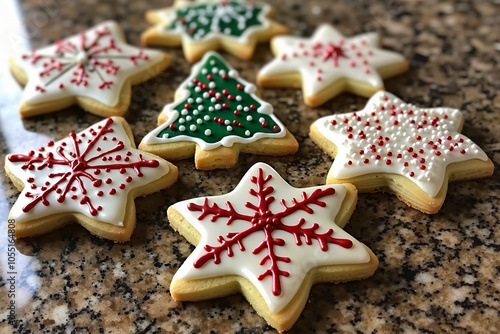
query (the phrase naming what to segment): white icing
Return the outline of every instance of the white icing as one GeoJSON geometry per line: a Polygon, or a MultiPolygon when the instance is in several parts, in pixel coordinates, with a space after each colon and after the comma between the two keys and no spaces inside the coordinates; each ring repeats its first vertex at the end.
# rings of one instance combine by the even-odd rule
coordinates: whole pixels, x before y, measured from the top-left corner
{"type": "Polygon", "coordinates": [[[162,61],[164,57],[162,52],[149,49],[142,49],[143,54],[149,59],[137,59],[136,64],[128,57],[140,55],[141,49],[126,44],[121,29],[117,23],[112,21],[107,21],[92,28],[82,33],[68,38],[63,41],[73,43],[75,49],[65,52],[61,55],[56,55],[57,43],[31,52],[26,54],[15,57],[14,62],[25,71],[28,77],[28,82],[24,90],[23,101],[29,104],[45,103],[73,96],[79,96],[91,98],[109,106],[114,106],[118,104],[121,90],[128,78],[149,68],[162,61]],[[85,36],[85,44],[87,48],[97,36],[96,31],[102,31],[109,28],[111,35],[103,36],[99,41],[99,45],[92,47],[87,52],[81,51],[82,36],[85,36]],[[87,70],[88,77],[84,78],[88,85],[74,83],[70,81],[76,78],[77,64],[83,65],[87,70]],[[48,69],[43,65],[54,61],[68,64],[61,67],[61,70],[55,70],[46,75],[40,76],[41,72],[48,69]],[[108,73],[106,69],[92,64],[93,59],[105,64],[112,60],[112,65],[118,67],[116,74],[108,73]],[[120,50],[112,49],[96,54],[96,59],[88,55],[97,50],[108,46],[112,38],[120,50]],[[104,81],[113,83],[107,87],[99,88],[104,81]],[[33,55],[44,56],[33,63],[33,55]],[[95,66],[96,70],[90,72],[87,68],[95,66]],[[37,87],[41,88],[46,91],[42,92],[37,87]],[[58,79],[56,77],[64,72],[58,79]]]}
{"type": "MultiPolygon", "coordinates": [[[[214,56],[218,57],[228,68],[232,67],[217,53],[212,51],[206,53],[201,61],[195,64],[192,68],[191,75],[182,83],[177,91],[177,95],[180,96],[177,102],[166,105],[162,111],[166,116],[168,120],[154,130],[149,133],[144,137],[143,142],[147,144],[162,144],[166,142],[191,141],[196,143],[204,150],[210,150],[221,146],[230,147],[235,143],[250,143],[263,138],[280,138],[286,136],[286,131],[284,126],[273,113],[273,107],[268,103],[262,100],[252,92],[251,96],[257,102],[261,105],[255,112],[269,115],[280,129],[278,132],[270,133],[257,132],[251,137],[245,138],[235,135],[231,135],[224,137],[220,142],[208,143],[201,139],[185,135],[181,135],[167,139],[156,137],[159,133],[168,127],[179,119],[179,113],[174,108],[183,103],[191,94],[188,89],[188,85],[196,76],[209,57],[214,56]]],[[[240,78],[237,80],[246,87],[251,86],[255,87],[254,85],[240,78]]],[[[220,104],[215,104],[215,109],[221,109],[220,104]]],[[[207,114],[215,110],[210,106],[207,114]]],[[[248,106],[243,109],[248,112],[248,106]]],[[[212,103],[217,101],[213,98],[212,103]]],[[[204,113],[200,110],[200,115],[204,113]]],[[[195,104],[191,107],[196,108],[195,104]]]]}
{"type": "MultiPolygon", "coordinates": [[[[180,35],[182,39],[190,42],[191,43],[205,43],[209,41],[216,41],[222,38],[232,40],[243,45],[249,43],[254,36],[268,29],[270,25],[269,19],[267,17],[270,11],[270,5],[263,3],[257,4],[262,7],[262,9],[259,14],[258,19],[261,23],[261,25],[251,26],[246,29],[241,36],[231,36],[228,30],[220,31],[214,26],[208,34],[202,37],[193,38],[194,36],[187,34],[185,30],[178,26],[174,29],[168,30],[167,34],[173,34],[180,35]]],[[[155,11],[156,15],[160,18],[161,22],[155,27],[159,31],[165,33],[165,29],[178,19],[176,14],[177,8],[170,7],[155,11]]],[[[198,0],[187,4],[183,4],[183,6],[195,6],[204,3],[213,3],[218,17],[222,20],[228,13],[227,11],[232,7],[220,5],[221,0],[198,0]]],[[[246,2],[241,1],[243,5],[246,2]]],[[[233,16],[233,13],[228,14],[233,16]]]]}
{"type": "MultiPolygon", "coordinates": [[[[88,160],[114,148],[120,140],[124,143],[124,148],[104,156],[114,158],[110,161],[99,158],[88,163],[93,166],[104,166],[116,163],[126,164],[139,161],[139,155],[142,155],[143,160],[155,160],[159,162],[159,167],[141,167],[142,178],[137,175],[133,168],[126,168],[123,174],[117,169],[112,169],[108,172],[103,168],[99,168],[100,174],[95,174],[93,169],[84,170],[97,179],[102,180],[102,184],[95,188],[87,177],[80,177],[89,198],[94,207],[101,206],[102,210],[95,216],[91,215],[88,206],[79,202],[83,196],[77,180],[71,183],[77,190],[70,190],[61,204],[58,200],[59,194],[52,190],[46,198],[50,204],[46,206],[40,201],[29,212],[23,212],[23,208],[34,199],[26,196],[28,192],[35,194],[42,193],[41,187],[45,185],[46,180],[52,183],[48,188],[55,184],[60,177],[49,177],[49,173],[64,173],[72,170],[68,165],[54,164],[52,168],[37,169],[42,163],[34,163],[35,170],[21,169],[25,162],[12,162],[6,159],[6,163],[9,170],[24,183],[24,188],[10,212],[11,218],[20,224],[60,213],[80,213],[97,220],[114,225],[123,226],[123,220],[126,209],[128,192],[132,189],[146,185],[170,172],[166,161],[133,148],[128,137],[119,120],[113,117],[114,122],[108,126],[114,131],[104,134],[106,141],[102,136],[84,157],[88,160]],[[128,151],[132,152],[127,163],[124,159],[128,151]],[[112,188],[117,192],[113,195],[108,194],[112,188]],[[120,161],[114,161],[117,155],[121,156],[120,161]],[[108,178],[113,181],[109,185],[105,182],[108,178]],[[124,190],[119,188],[120,184],[125,184],[124,190]],[[128,176],[132,178],[131,182],[125,181],[128,176]],[[34,183],[38,187],[35,189],[30,188],[34,183]],[[28,182],[28,178],[34,178],[34,182],[28,182]],[[97,195],[99,191],[103,192],[102,196],[97,195]],[[76,195],[75,200],[70,197],[76,195]],[[112,140],[113,136],[117,140],[112,140]]],[[[72,140],[68,137],[55,143],[51,147],[45,146],[43,151],[35,151],[36,157],[40,152],[45,158],[51,152],[55,159],[63,159],[57,151],[59,147],[63,148],[63,154],[70,160],[74,160],[70,155],[75,152],[72,140]]],[[[80,154],[86,151],[87,141],[95,138],[91,133],[91,129],[99,132],[98,126],[103,125],[108,120],[104,120],[75,135],[83,141],[79,145],[80,154]]],[[[68,184],[68,179],[58,185],[63,191],[68,184]]]]}
{"type": "Polygon", "coordinates": [[[292,187],[286,183],[274,169],[263,163],[257,163],[248,171],[234,190],[226,195],[207,197],[210,205],[216,204],[223,209],[227,209],[226,202],[230,202],[237,213],[254,216],[255,211],[245,206],[246,201],[258,206],[258,199],[249,193],[249,189],[256,189],[256,185],[249,180],[256,175],[261,167],[264,177],[271,174],[272,178],[265,186],[274,186],[274,191],[268,195],[276,198],[268,207],[275,214],[284,211],[279,200],[284,199],[289,207],[292,199],[302,200],[302,193],[311,194],[315,189],[335,188],[335,194],[326,196],[319,199],[327,204],[325,207],[310,205],[314,211],[311,215],[300,209],[281,219],[285,225],[296,225],[302,217],[306,220],[305,229],[317,222],[320,226],[316,233],[324,233],[329,229],[334,229],[333,237],[352,240],[352,248],[345,248],[329,243],[327,251],[322,251],[317,241],[313,239],[311,246],[303,242],[301,246],[296,245],[294,236],[282,230],[273,230],[272,238],[282,238],[286,245],[273,247],[275,254],[291,258],[290,263],[278,262],[279,269],[290,272],[290,277],[281,276],[281,294],[277,296],[272,293],[272,280],[270,276],[259,281],[258,276],[265,272],[270,262],[260,265],[260,261],[267,253],[267,249],[256,255],[251,253],[264,239],[264,232],[257,231],[245,238],[243,242],[246,251],[241,251],[236,244],[233,248],[234,256],[230,258],[225,251],[221,256],[221,262],[215,265],[211,259],[198,269],[192,264],[207,252],[203,249],[205,245],[217,246],[221,244],[216,240],[221,235],[225,237],[227,233],[244,231],[250,227],[252,223],[242,220],[236,220],[227,226],[227,218],[219,218],[215,222],[211,221],[212,215],[208,215],[202,220],[198,219],[201,212],[187,209],[189,203],[202,204],[206,198],[197,198],[176,203],[173,206],[202,236],[199,244],[172,279],[200,279],[228,275],[239,275],[249,280],[258,290],[273,313],[278,312],[284,308],[295,295],[307,273],[313,268],[326,265],[367,263],[371,259],[364,246],[334,223],[335,218],[347,191],[343,185],[330,185],[300,189],[292,187]]]}
{"type": "Polygon", "coordinates": [[[431,197],[436,196],[443,184],[447,165],[452,163],[474,159],[487,160],[486,154],[468,138],[458,132],[463,116],[459,110],[447,108],[434,108],[426,109],[407,104],[392,94],[385,92],[377,92],[367,103],[364,109],[353,113],[339,114],[320,118],[314,123],[324,137],[337,146],[338,152],[329,173],[336,178],[348,178],[373,173],[390,173],[404,176],[411,180],[431,197]],[[391,105],[395,106],[396,116],[391,116],[391,105]],[[437,126],[429,125],[438,116],[437,126]],[[379,135],[384,138],[382,147],[379,144],[379,135]],[[359,135],[360,130],[364,132],[366,138],[362,139],[359,135]],[[376,145],[376,152],[372,152],[371,145],[376,145]],[[437,143],[438,138],[442,140],[442,144],[437,143]],[[387,156],[388,152],[392,152],[392,156],[387,156]],[[453,151],[448,150],[453,144],[453,151]],[[352,139],[348,138],[349,134],[353,135],[352,139]],[[336,121],[336,125],[332,125],[332,121],[336,121]],[[346,118],[349,123],[343,123],[346,118]],[[426,169],[420,169],[423,164],[426,169]],[[434,144],[428,145],[431,140],[434,144]],[[359,154],[362,149],[364,154],[359,154]],[[385,163],[390,159],[390,164],[385,163]],[[377,126],[382,127],[378,131],[377,126]],[[411,146],[411,152],[407,151],[411,146]],[[376,159],[379,154],[380,160],[376,159]],[[418,129],[419,124],[422,128],[418,129]],[[369,162],[365,163],[366,158],[369,162]],[[464,155],[461,150],[465,151],[464,155]]]}
{"type": "Polygon", "coordinates": [[[377,33],[368,33],[349,38],[344,37],[332,26],[323,23],[315,32],[311,38],[305,38],[285,36],[273,37],[274,50],[278,52],[276,58],[262,68],[259,73],[260,76],[270,76],[298,72],[302,75],[303,87],[306,94],[310,96],[318,93],[340,79],[346,78],[367,83],[377,88],[383,89],[383,81],[376,69],[389,65],[401,63],[405,60],[400,54],[378,48],[378,42],[379,38],[377,33]],[[325,60],[323,51],[329,43],[341,48],[346,57],[339,56],[337,66],[334,65],[334,61],[331,57],[325,60]],[[324,46],[316,50],[317,54],[314,58],[314,48],[319,42],[324,46]]]}

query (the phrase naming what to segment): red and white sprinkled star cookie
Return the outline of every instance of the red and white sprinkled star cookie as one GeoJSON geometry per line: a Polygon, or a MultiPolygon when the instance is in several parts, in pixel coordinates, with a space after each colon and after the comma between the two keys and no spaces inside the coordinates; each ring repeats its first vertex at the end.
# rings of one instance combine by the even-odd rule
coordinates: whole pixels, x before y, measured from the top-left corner
{"type": "Polygon", "coordinates": [[[400,54],[379,48],[380,41],[378,33],[368,33],[349,38],[344,37],[333,27],[325,24],[318,27],[312,38],[304,38],[285,36],[279,36],[272,39],[271,44],[272,50],[276,58],[261,69],[256,80],[259,84],[266,87],[302,87],[305,103],[311,107],[315,107],[320,105],[344,91],[367,97],[384,88],[382,79],[394,76],[407,71],[408,63],[400,54]]]}
{"type": "Polygon", "coordinates": [[[16,79],[25,86],[20,111],[21,117],[28,117],[56,111],[75,104],[92,113],[103,117],[123,115],[129,106],[131,95],[131,85],[136,85],[156,75],[169,66],[170,58],[167,54],[159,51],[147,49],[140,49],[126,44],[122,30],[116,22],[108,21],[79,34],[57,42],[52,45],[21,55],[10,60],[11,71],[16,79]]]}
{"type": "Polygon", "coordinates": [[[459,110],[448,108],[437,108],[423,109],[404,102],[388,92],[379,92],[370,99],[363,110],[351,113],[334,115],[321,118],[311,125],[310,136],[325,152],[335,158],[327,178],[327,184],[348,182],[354,184],[360,192],[373,192],[386,190],[395,194],[410,206],[427,213],[437,213],[443,204],[447,191],[449,181],[466,180],[490,176],[493,172],[493,164],[482,150],[468,138],[459,133],[463,125],[463,115],[459,110]]]}
{"type": "Polygon", "coordinates": [[[15,237],[26,237],[44,234],[75,221],[97,236],[119,242],[128,241],[135,227],[135,211],[134,198],[155,192],[170,186],[177,180],[178,171],[175,166],[156,156],[136,150],[132,133],[123,117],[113,117],[104,120],[77,134],[71,132],[66,139],[50,143],[26,154],[9,154],[6,158],[6,172],[18,189],[23,190],[10,212],[9,219],[15,219],[16,223],[15,237]]]}
{"type": "Polygon", "coordinates": [[[305,306],[312,285],[318,282],[342,282],[367,278],[373,274],[378,265],[378,260],[367,247],[342,230],[353,212],[357,198],[356,188],[349,184],[329,185],[299,189],[290,186],[268,165],[259,163],[251,167],[234,190],[224,195],[192,199],[177,203],[169,208],[168,217],[172,226],[197,247],[173,277],[170,289],[173,299],[195,301],[225,296],[232,293],[241,292],[261,316],[272,326],[281,332],[292,327],[305,306]]]}
{"type": "Polygon", "coordinates": [[[192,1],[176,0],[172,7],[147,12],[146,19],[156,25],[143,33],[142,40],[147,45],[159,45],[171,47],[176,47],[182,45],[185,57],[190,62],[199,61],[207,51],[216,50],[220,48],[240,58],[248,60],[252,57],[256,45],[261,42],[266,42],[272,37],[279,34],[286,34],[289,29],[269,19],[272,15],[272,9],[268,4],[262,3],[247,2],[239,0],[202,0],[192,1]]]}

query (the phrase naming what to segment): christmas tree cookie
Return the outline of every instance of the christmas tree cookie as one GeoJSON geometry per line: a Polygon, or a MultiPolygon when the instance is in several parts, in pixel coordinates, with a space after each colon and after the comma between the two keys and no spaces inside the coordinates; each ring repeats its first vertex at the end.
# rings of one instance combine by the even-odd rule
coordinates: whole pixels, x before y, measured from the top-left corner
{"type": "Polygon", "coordinates": [[[52,45],[21,55],[10,60],[11,71],[18,82],[25,86],[20,111],[21,117],[28,117],[56,111],[75,104],[92,113],[103,117],[121,115],[125,113],[129,105],[131,97],[131,85],[135,85],[147,80],[167,68],[170,62],[170,58],[166,53],[148,49],[140,49],[126,44],[123,32],[116,22],[108,21],[77,35],[56,42],[52,45]]]}
{"type": "Polygon", "coordinates": [[[378,265],[378,260],[370,250],[339,227],[345,225],[353,212],[357,198],[356,188],[348,184],[330,185],[300,189],[289,186],[269,165],[258,163],[251,168],[232,192],[224,195],[192,199],[177,203],[169,208],[168,215],[171,226],[197,247],[173,277],[170,288],[172,298],[182,301],[195,301],[215,298],[238,292],[242,293],[259,314],[273,327],[281,332],[290,328],[297,319],[305,306],[312,285],[318,282],[343,282],[367,278],[373,274],[378,265]]]}
{"type": "Polygon", "coordinates": [[[171,47],[182,45],[186,59],[190,62],[198,61],[208,50],[216,50],[220,48],[240,58],[248,60],[252,57],[256,45],[260,42],[266,42],[273,36],[288,33],[287,28],[271,20],[272,10],[268,4],[239,1],[215,0],[183,1],[176,0],[172,7],[147,12],[146,19],[156,26],[145,31],[141,38],[146,45],[159,45],[171,47]]]}
{"type": "Polygon", "coordinates": [[[327,178],[327,184],[352,183],[362,192],[389,191],[411,206],[425,213],[437,213],[443,204],[447,191],[449,181],[466,180],[490,176],[493,172],[493,164],[482,150],[468,138],[459,133],[463,125],[463,115],[459,110],[448,108],[423,109],[404,102],[390,93],[378,92],[368,102],[363,110],[351,113],[333,115],[321,118],[311,125],[310,136],[325,152],[335,158],[327,178]]]}
{"type": "Polygon", "coordinates": [[[113,117],[104,120],[77,134],[71,132],[66,139],[56,142],[50,141],[44,146],[25,154],[8,154],[5,163],[6,172],[16,187],[22,191],[10,212],[9,219],[14,219],[16,223],[15,236],[19,238],[44,234],[72,222],[77,222],[93,234],[117,242],[129,241],[135,227],[135,211],[134,198],[152,193],[168,187],[177,180],[178,171],[175,166],[156,156],[135,149],[132,132],[124,119],[120,117],[113,117]]]}
{"type": "Polygon", "coordinates": [[[305,102],[308,106],[317,107],[344,91],[367,97],[384,88],[382,79],[394,76],[407,71],[408,63],[400,54],[379,48],[380,40],[378,33],[368,33],[349,38],[344,37],[333,27],[325,24],[319,27],[311,38],[304,38],[285,36],[274,37],[271,43],[272,50],[276,58],[262,68],[258,74],[257,81],[260,85],[267,87],[302,87],[305,102]]]}
{"type": "Polygon", "coordinates": [[[284,155],[296,153],[298,144],[294,137],[274,115],[272,106],[256,96],[255,86],[240,78],[237,72],[217,53],[208,52],[200,62],[193,67],[191,76],[182,83],[176,93],[176,102],[166,105],[159,117],[160,126],[148,134],[140,144],[139,148],[171,160],[183,159],[195,156],[196,169],[230,168],[236,163],[240,152],[269,155],[284,155]]]}

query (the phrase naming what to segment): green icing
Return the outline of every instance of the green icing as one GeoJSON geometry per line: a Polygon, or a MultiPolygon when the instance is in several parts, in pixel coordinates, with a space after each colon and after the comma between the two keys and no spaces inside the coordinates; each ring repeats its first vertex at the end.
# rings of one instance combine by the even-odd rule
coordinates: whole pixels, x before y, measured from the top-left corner
{"type": "Polygon", "coordinates": [[[191,6],[182,7],[176,11],[176,20],[165,29],[170,30],[180,30],[184,32],[194,39],[197,40],[201,39],[211,32],[219,32],[225,35],[240,37],[249,28],[255,26],[263,26],[263,22],[258,18],[263,8],[261,5],[249,5],[235,1],[222,1],[218,3],[203,3],[191,6]]]}
{"type": "Polygon", "coordinates": [[[282,130],[270,115],[256,112],[261,105],[251,94],[244,93],[245,85],[241,82],[227,75],[231,69],[218,56],[210,55],[200,68],[194,79],[189,83],[187,88],[190,93],[190,97],[175,104],[173,109],[179,112],[179,117],[173,122],[173,126],[167,127],[156,136],[163,139],[165,134],[170,138],[182,135],[198,138],[208,143],[217,143],[223,138],[231,135],[249,139],[256,133],[276,133],[282,130]],[[221,99],[212,103],[212,98],[216,97],[219,92],[221,99]],[[212,89],[208,86],[212,81],[216,86],[212,89]],[[230,122],[231,132],[227,128],[226,121],[230,122]],[[208,129],[212,132],[208,135],[204,132],[208,129]],[[210,97],[204,97],[204,93],[208,93],[210,97]],[[216,109],[217,104],[221,105],[220,109],[216,109]],[[240,101],[236,100],[238,96],[242,97],[240,101]],[[248,116],[252,116],[252,120],[247,120],[248,116]],[[185,131],[179,130],[182,125],[185,131]],[[207,121],[205,115],[209,115],[209,119],[207,121]],[[223,102],[228,107],[222,107],[223,102]],[[192,124],[197,129],[191,129],[192,124]],[[222,118],[222,125],[218,122],[222,118]],[[223,95],[223,90],[228,91],[223,95]],[[203,110],[198,110],[201,105],[203,110]],[[238,111],[238,106],[243,109],[238,111]],[[215,74],[213,69],[217,69],[215,74]],[[228,98],[231,94],[232,99],[228,98]],[[246,134],[247,129],[250,133],[246,134]]]}

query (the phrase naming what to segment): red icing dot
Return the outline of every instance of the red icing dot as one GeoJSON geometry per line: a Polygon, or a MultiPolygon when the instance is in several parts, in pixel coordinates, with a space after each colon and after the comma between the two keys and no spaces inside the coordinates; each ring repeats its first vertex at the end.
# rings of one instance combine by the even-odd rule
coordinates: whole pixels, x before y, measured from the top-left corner
{"type": "Polygon", "coordinates": [[[131,176],[129,176],[126,178],[126,182],[129,183],[133,181],[131,180],[133,180],[131,176]]]}
{"type": "Polygon", "coordinates": [[[191,108],[190,107],[190,106],[187,102],[185,105],[184,103],[184,108],[187,109],[191,108]]]}
{"type": "Polygon", "coordinates": [[[122,174],[126,173],[126,170],[123,168],[122,167],[119,171],[121,175],[122,174]]]}
{"type": "Polygon", "coordinates": [[[240,90],[244,88],[243,87],[242,85],[238,83],[236,86],[236,88],[240,90]]]}
{"type": "Polygon", "coordinates": [[[414,172],[410,172],[409,174],[411,178],[412,177],[414,176],[414,172]]]}
{"type": "Polygon", "coordinates": [[[103,197],[103,191],[98,191],[97,194],[97,196],[101,197],[102,195],[103,197]]]}
{"type": "Polygon", "coordinates": [[[389,159],[386,160],[386,165],[390,165],[391,164],[391,160],[389,159]]]}
{"type": "Polygon", "coordinates": [[[116,191],[113,187],[109,192],[110,195],[114,195],[116,192],[116,191]]]}
{"type": "Polygon", "coordinates": [[[105,182],[107,184],[111,184],[112,182],[113,181],[109,178],[107,178],[105,182]]]}
{"type": "Polygon", "coordinates": [[[122,189],[126,188],[125,187],[125,184],[120,184],[119,188],[122,189]]]}

